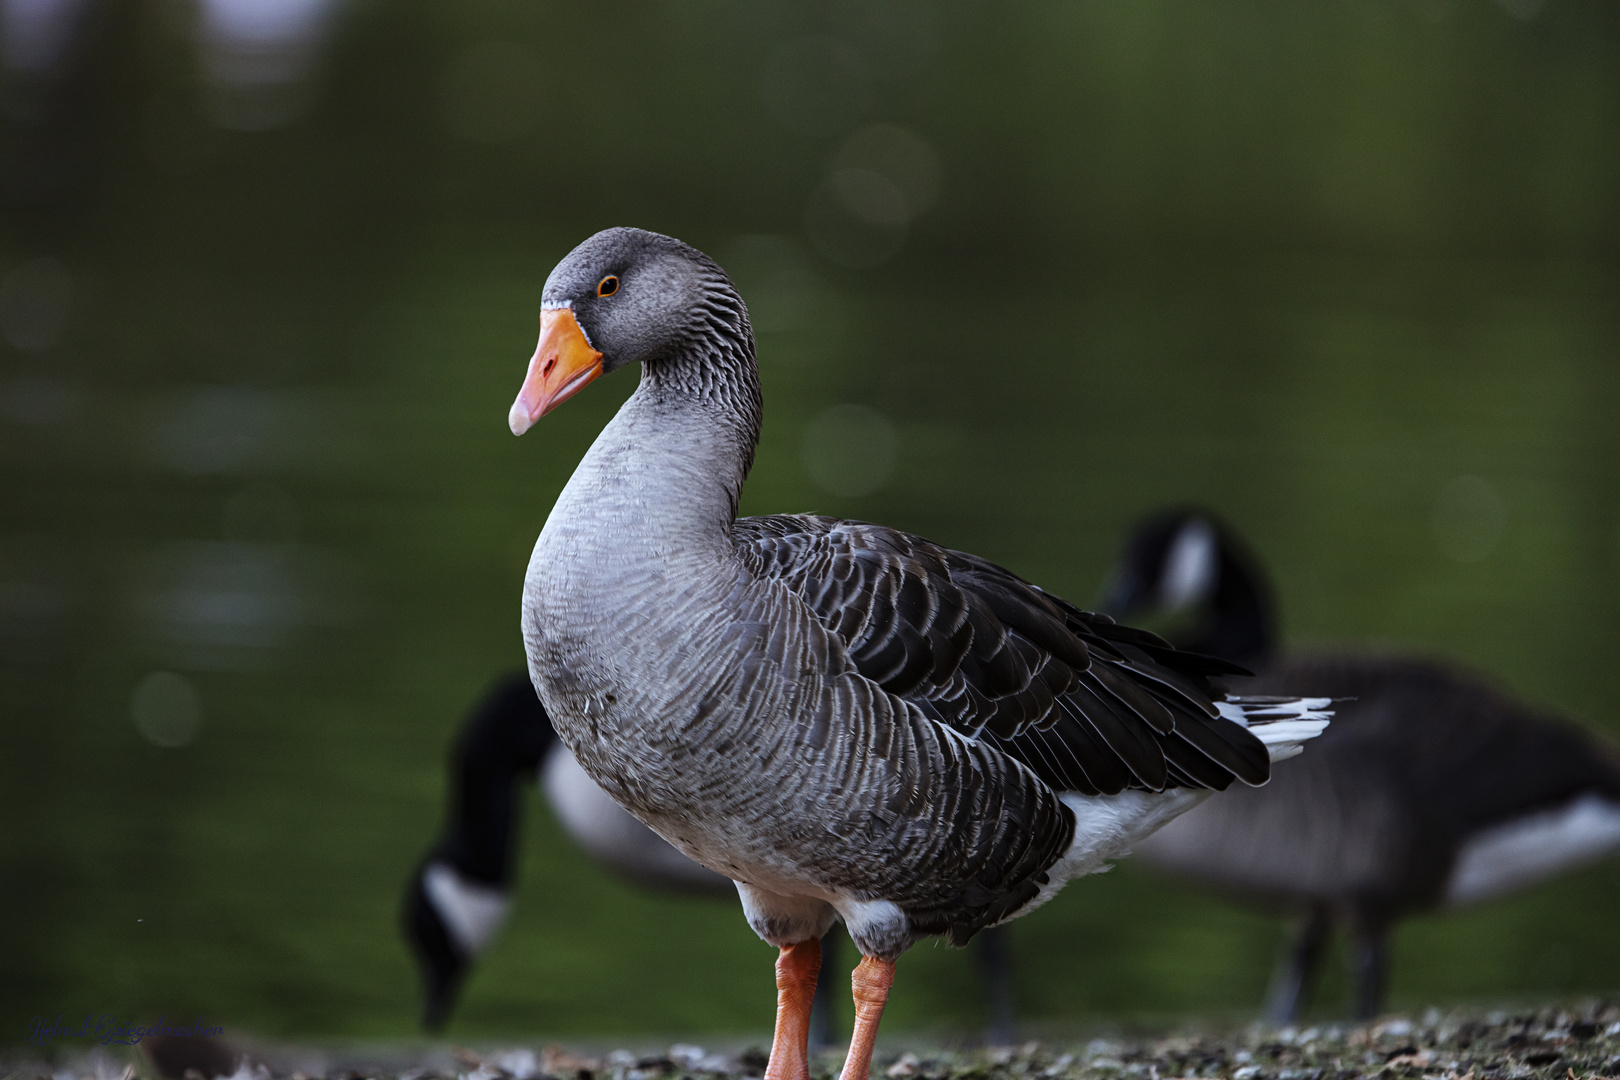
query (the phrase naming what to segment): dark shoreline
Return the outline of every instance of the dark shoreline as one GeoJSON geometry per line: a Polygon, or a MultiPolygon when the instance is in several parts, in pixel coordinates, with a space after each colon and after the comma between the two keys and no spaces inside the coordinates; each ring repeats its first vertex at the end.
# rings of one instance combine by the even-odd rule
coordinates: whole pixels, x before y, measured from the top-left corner
{"type": "MultiPolygon", "coordinates": [[[[1585,1080],[1620,1076],[1620,1004],[1606,1001],[1536,1008],[1429,1010],[1418,1017],[1391,1015],[1371,1025],[1323,1022],[1284,1028],[1192,1021],[1108,1037],[1054,1037],[998,1049],[945,1049],[948,1038],[897,1035],[881,1043],[873,1080],[1341,1080],[1585,1080]]],[[[765,1058],[756,1046],[712,1052],[695,1045],[676,1044],[665,1049],[592,1051],[514,1040],[498,1049],[471,1049],[444,1043],[355,1045],[319,1050],[239,1041],[231,1051],[233,1060],[247,1059],[236,1080],[622,1080],[713,1080],[761,1075],[765,1058]]],[[[0,1057],[0,1075],[7,1080],[158,1080],[150,1055],[121,1048],[93,1049],[59,1046],[44,1056],[19,1047],[0,1057]]],[[[835,1077],[843,1054],[829,1051],[812,1059],[815,1080],[835,1077]]]]}

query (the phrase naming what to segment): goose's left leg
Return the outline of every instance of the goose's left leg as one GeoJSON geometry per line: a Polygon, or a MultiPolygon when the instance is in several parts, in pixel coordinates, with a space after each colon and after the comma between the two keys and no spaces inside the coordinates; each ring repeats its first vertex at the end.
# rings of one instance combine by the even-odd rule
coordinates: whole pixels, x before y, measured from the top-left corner
{"type": "Polygon", "coordinates": [[[852,975],[852,989],[856,1014],[850,1047],[840,1080],[868,1080],[877,1031],[895,973],[895,961],[864,956],[852,975]]]}
{"type": "Polygon", "coordinates": [[[887,900],[858,900],[842,898],[834,903],[853,943],[863,956],[852,975],[852,988],[856,1015],[850,1046],[840,1080],[868,1080],[878,1027],[895,974],[896,960],[912,943],[912,928],[909,917],[897,904],[887,900]]]}

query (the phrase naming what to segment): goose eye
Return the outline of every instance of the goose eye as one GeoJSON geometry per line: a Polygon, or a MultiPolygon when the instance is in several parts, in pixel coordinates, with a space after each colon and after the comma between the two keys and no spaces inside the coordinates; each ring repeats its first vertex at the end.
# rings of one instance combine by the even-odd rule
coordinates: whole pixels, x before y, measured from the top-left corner
{"type": "Polygon", "coordinates": [[[597,288],[596,293],[599,297],[611,296],[617,292],[620,284],[619,280],[616,276],[610,275],[600,281],[597,288]]]}

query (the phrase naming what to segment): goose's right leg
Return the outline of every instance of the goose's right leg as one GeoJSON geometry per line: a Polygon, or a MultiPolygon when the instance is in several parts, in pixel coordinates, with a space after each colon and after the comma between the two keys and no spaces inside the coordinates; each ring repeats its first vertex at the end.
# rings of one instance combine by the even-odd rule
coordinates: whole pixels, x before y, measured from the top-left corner
{"type": "Polygon", "coordinates": [[[764,1080],[809,1080],[808,1049],[811,1016],[821,957],[821,938],[836,920],[836,912],[828,903],[814,897],[777,894],[742,882],[735,883],[749,924],[763,940],[780,948],[776,968],[778,999],[775,1033],[764,1080]]]}
{"type": "Polygon", "coordinates": [[[821,943],[817,937],[781,949],[776,965],[778,999],[774,1038],[763,1080],[808,1080],[807,1044],[810,1031],[810,1018],[821,961],[821,943]]]}

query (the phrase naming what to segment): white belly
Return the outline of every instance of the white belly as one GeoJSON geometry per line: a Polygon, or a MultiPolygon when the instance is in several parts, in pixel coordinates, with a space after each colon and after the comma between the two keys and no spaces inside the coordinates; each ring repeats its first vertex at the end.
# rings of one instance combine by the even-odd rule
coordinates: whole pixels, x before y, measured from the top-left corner
{"type": "Polygon", "coordinates": [[[1198,804],[1211,794],[1209,790],[1178,788],[1163,792],[1127,791],[1109,796],[1089,796],[1067,793],[1060,797],[1076,816],[1075,838],[1067,852],[1048,872],[1049,880],[1032,902],[1014,913],[1014,917],[1023,915],[1045,903],[1073,878],[1111,869],[1111,860],[1128,855],[1135,844],[1198,804]]]}

